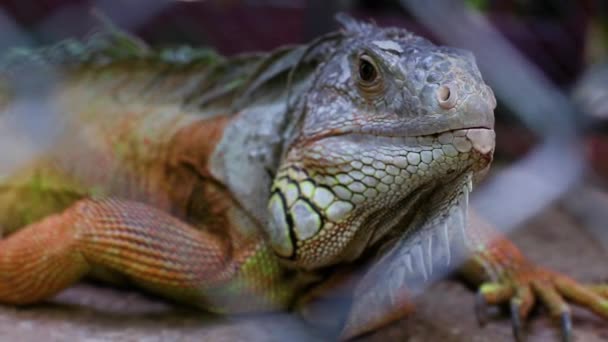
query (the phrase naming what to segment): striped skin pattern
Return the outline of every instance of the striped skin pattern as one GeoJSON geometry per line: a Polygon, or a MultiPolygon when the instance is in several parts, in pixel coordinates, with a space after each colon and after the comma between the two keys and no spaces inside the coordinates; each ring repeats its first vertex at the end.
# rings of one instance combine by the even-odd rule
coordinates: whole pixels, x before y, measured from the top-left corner
{"type": "Polygon", "coordinates": [[[243,249],[229,253],[226,244],[216,236],[195,229],[163,212],[139,203],[114,200],[83,200],[62,213],[50,216],[21,230],[9,238],[0,242],[0,297],[4,303],[27,304],[47,298],[78,280],[93,268],[100,266],[117,271],[131,279],[142,288],[218,312],[261,311],[284,307],[290,298],[289,284],[279,281],[282,273],[276,260],[267,248],[255,242],[243,249]]]}
{"type": "Polygon", "coordinates": [[[46,95],[55,101],[68,128],[46,154],[12,175],[0,179],[0,225],[9,234],[0,241],[0,303],[27,304],[42,301],[88,275],[112,282],[124,281],[162,297],[221,313],[298,309],[337,290],[352,301],[340,337],[355,337],[390,323],[411,311],[408,288],[415,280],[431,278],[436,262],[453,263],[451,244],[464,245],[473,255],[461,269],[466,278],[479,287],[479,311],[483,317],[483,306],[510,302],[516,337],[521,337],[521,325],[536,300],[546,305],[552,314],[561,317],[566,336],[570,336],[568,299],[608,319],[606,286],[588,287],[531,263],[511,244],[472,214],[467,222],[468,193],[490,164],[494,147],[493,110],[496,104],[492,91],[483,81],[471,53],[437,46],[402,29],[383,28],[342,17],[343,29],[304,45],[226,59],[202,49],[154,50],[119,32],[86,43],[70,42],[38,51],[22,52],[0,61],[0,107],[10,111],[25,72],[52,69],[62,76],[46,95]]]}

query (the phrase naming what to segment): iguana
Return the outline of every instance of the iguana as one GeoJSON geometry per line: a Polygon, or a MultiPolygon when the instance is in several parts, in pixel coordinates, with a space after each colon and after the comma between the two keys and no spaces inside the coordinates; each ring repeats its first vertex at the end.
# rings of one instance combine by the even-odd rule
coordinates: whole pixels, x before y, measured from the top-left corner
{"type": "Polygon", "coordinates": [[[400,28],[383,28],[340,15],[342,29],[305,44],[280,48],[270,52],[225,58],[201,48],[154,49],[125,34],[111,30],[83,42],[68,41],[49,48],[12,51],[0,63],[2,71],[0,105],[4,115],[21,115],[14,104],[31,95],[58,114],[63,130],[53,145],[33,161],[0,180],[0,225],[7,235],[0,242],[0,303],[16,305],[35,303],[50,297],[86,276],[118,284],[128,283],[165,298],[222,313],[304,309],[332,292],[353,299],[339,336],[346,340],[373,331],[411,312],[410,285],[429,280],[440,266],[453,265],[465,249],[472,254],[459,270],[479,288],[477,306],[483,317],[483,306],[510,303],[515,336],[521,338],[521,325],[537,300],[561,321],[565,337],[571,334],[568,299],[608,319],[608,294],[605,286],[583,286],[565,276],[532,264],[507,240],[473,214],[468,214],[468,194],[490,166],[494,148],[494,94],[482,79],[471,52],[440,46],[400,28]]]}

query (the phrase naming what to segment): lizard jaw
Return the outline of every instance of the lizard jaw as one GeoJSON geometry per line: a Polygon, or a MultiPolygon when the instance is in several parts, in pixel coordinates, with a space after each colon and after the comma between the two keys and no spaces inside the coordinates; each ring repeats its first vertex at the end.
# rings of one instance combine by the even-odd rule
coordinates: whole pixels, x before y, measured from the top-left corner
{"type": "MultiPolygon", "coordinates": [[[[428,185],[448,185],[464,172],[477,172],[487,168],[492,158],[494,132],[483,127],[444,132],[438,135],[411,137],[390,137],[365,134],[351,134],[327,138],[291,151],[276,175],[269,204],[270,221],[268,228],[268,234],[271,245],[279,256],[302,268],[312,269],[357,259],[370,239],[376,240],[379,235],[373,231],[387,232],[393,225],[378,221],[373,227],[366,223],[371,216],[380,216],[399,202],[428,185]]],[[[406,205],[395,209],[402,212],[388,217],[405,216],[403,211],[410,211],[406,205]]]]}
{"type": "Polygon", "coordinates": [[[385,242],[390,247],[379,255],[360,281],[361,286],[386,287],[385,291],[378,291],[378,293],[386,293],[394,300],[400,295],[399,291],[405,287],[414,292],[422,290],[424,285],[430,280],[445,274],[445,272],[435,272],[435,268],[445,269],[459,263],[461,256],[461,247],[469,243],[467,236],[467,214],[469,202],[469,195],[473,188],[473,173],[467,173],[458,178],[457,184],[452,190],[451,197],[442,208],[438,208],[427,215],[413,218],[406,227],[400,228],[401,233],[391,240],[385,242]],[[454,247],[458,247],[458,252],[454,251],[454,247]]]}
{"type": "MultiPolygon", "coordinates": [[[[402,276],[418,277],[427,282],[433,275],[434,267],[443,256],[445,268],[451,266],[454,258],[452,248],[456,239],[463,244],[468,244],[467,223],[469,200],[469,195],[473,188],[473,177],[471,172],[462,177],[460,189],[456,188],[456,196],[450,200],[445,206],[447,210],[437,210],[417,227],[409,228],[414,231],[408,236],[402,236],[400,241],[396,246],[395,262],[399,263],[399,259],[404,260],[408,273],[402,276]]],[[[395,282],[404,282],[405,278],[391,280],[395,282]]]]}

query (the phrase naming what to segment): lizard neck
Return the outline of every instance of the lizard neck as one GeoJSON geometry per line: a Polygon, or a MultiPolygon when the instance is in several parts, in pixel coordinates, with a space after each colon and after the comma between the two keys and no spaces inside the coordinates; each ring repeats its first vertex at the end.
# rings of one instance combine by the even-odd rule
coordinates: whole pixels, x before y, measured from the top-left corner
{"type": "Polygon", "coordinates": [[[331,34],[314,41],[310,44],[275,50],[259,64],[232,104],[236,116],[226,128],[224,134],[209,163],[211,173],[228,187],[243,207],[263,226],[267,226],[267,200],[270,196],[271,185],[279,166],[279,162],[286,147],[292,140],[292,136],[303,112],[299,105],[313,82],[318,65],[323,62],[323,58],[333,47],[331,43],[336,37],[331,34]]]}
{"type": "Polygon", "coordinates": [[[247,103],[239,105],[239,110],[224,131],[223,136],[211,157],[209,164],[209,168],[214,177],[226,185],[231,191],[239,203],[262,225],[267,224],[267,200],[270,196],[271,185],[278,168],[282,152],[290,139],[289,134],[292,123],[298,120],[298,111],[288,106],[288,102],[298,102],[299,98],[305,93],[312,79],[312,73],[308,70],[301,70],[293,79],[287,92],[287,74],[283,75],[284,79],[249,99],[247,103]]]}

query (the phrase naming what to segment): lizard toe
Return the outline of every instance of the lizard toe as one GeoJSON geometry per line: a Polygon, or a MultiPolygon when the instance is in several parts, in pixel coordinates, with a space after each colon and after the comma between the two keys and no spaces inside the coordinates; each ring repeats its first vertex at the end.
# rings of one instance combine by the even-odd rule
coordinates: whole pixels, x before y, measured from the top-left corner
{"type": "Polygon", "coordinates": [[[570,307],[560,293],[556,289],[553,284],[544,280],[532,282],[532,288],[544,306],[548,309],[551,316],[558,320],[562,331],[562,341],[572,341],[572,324],[570,307]]]}
{"type": "Polygon", "coordinates": [[[512,286],[495,282],[488,282],[481,285],[477,293],[475,301],[475,311],[478,322],[481,326],[485,325],[488,321],[487,310],[488,305],[498,305],[506,302],[514,295],[514,289],[512,286]]]}
{"type": "Polygon", "coordinates": [[[554,274],[552,278],[555,287],[560,294],[568,300],[589,310],[608,321],[608,298],[605,296],[608,285],[601,285],[591,286],[583,285],[568,277],[560,274],[554,274]]]}
{"type": "Polygon", "coordinates": [[[601,296],[604,298],[608,299],[608,284],[601,284],[597,285],[590,285],[589,287],[592,291],[601,296]]]}
{"type": "Polygon", "coordinates": [[[483,326],[487,321],[487,305],[497,305],[509,303],[513,332],[517,341],[524,341],[523,323],[527,318],[534,304],[535,298],[529,284],[522,284],[507,282],[502,283],[494,282],[488,282],[481,285],[476,297],[475,309],[478,322],[483,326]]]}

